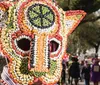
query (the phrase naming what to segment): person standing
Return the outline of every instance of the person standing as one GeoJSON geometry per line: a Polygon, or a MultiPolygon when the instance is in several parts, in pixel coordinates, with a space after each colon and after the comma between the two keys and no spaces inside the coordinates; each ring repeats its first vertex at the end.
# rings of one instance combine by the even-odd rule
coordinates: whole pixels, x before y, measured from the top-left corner
{"type": "Polygon", "coordinates": [[[86,60],[84,63],[84,65],[82,71],[82,73],[81,73],[85,80],[85,85],[90,85],[90,73],[91,69],[90,66],[86,60]]]}
{"type": "Polygon", "coordinates": [[[66,61],[64,59],[62,62],[62,68],[61,79],[61,83],[62,85],[66,85],[66,61]]]}
{"type": "Polygon", "coordinates": [[[93,60],[93,64],[91,70],[91,81],[93,81],[94,85],[99,85],[100,79],[100,67],[98,58],[94,58],[93,60]]]}
{"type": "Polygon", "coordinates": [[[78,78],[80,78],[80,70],[79,66],[78,59],[73,57],[72,60],[72,64],[69,69],[70,74],[71,78],[70,82],[71,84],[72,85],[73,85],[73,84],[73,79],[75,84],[74,85],[79,85],[78,84],[78,78]]]}
{"type": "Polygon", "coordinates": [[[69,72],[70,68],[71,64],[72,66],[72,61],[69,61],[68,64],[67,73],[68,71],[68,84],[70,84],[70,70],[69,72]]]}
{"type": "Polygon", "coordinates": [[[80,79],[81,83],[83,80],[82,70],[84,66],[84,61],[83,59],[80,63],[80,79]]]}

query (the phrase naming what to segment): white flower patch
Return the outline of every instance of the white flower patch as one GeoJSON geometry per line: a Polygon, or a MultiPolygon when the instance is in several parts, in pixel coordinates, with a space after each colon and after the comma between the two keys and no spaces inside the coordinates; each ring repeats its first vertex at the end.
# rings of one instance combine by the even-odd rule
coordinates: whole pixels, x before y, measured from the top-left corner
{"type": "Polygon", "coordinates": [[[3,18],[4,12],[5,11],[0,10],[0,20],[3,18]]]}
{"type": "Polygon", "coordinates": [[[49,55],[49,51],[48,53],[49,49],[48,42],[48,38],[47,36],[46,42],[45,53],[45,57],[46,67],[48,67],[49,58],[50,56],[49,55]]]}
{"type": "Polygon", "coordinates": [[[37,61],[37,38],[39,37],[35,36],[34,39],[34,43],[35,41],[34,46],[34,50],[33,48],[34,54],[34,61],[33,66],[35,66],[37,61]]]}
{"type": "Polygon", "coordinates": [[[66,20],[65,22],[65,26],[67,29],[72,28],[72,27],[75,22],[75,20],[66,20]]]}
{"type": "Polygon", "coordinates": [[[0,27],[3,27],[7,25],[5,23],[6,19],[5,15],[6,13],[4,11],[0,10],[0,27]]]}

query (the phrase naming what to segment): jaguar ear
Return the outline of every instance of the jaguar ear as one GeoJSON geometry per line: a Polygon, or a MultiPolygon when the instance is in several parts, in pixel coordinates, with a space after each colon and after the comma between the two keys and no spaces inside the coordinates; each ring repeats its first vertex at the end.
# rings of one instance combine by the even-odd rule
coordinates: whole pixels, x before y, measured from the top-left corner
{"type": "Polygon", "coordinates": [[[1,27],[2,29],[5,24],[8,17],[7,16],[9,8],[11,5],[11,3],[7,2],[0,2],[0,29],[1,27]]]}
{"type": "Polygon", "coordinates": [[[76,27],[77,27],[81,20],[85,17],[86,13],[84,11],[80,10],[76,10],[74,11],[67,11],[65,12],[64,23],[66,29],[66,33],[67,35],[71,34],[76,27]]]}

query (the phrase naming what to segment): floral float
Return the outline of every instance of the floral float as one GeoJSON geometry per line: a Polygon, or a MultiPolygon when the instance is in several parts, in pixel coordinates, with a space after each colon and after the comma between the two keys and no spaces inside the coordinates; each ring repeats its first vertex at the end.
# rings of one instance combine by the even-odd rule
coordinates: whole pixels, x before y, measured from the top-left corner
{"type": "Polygon", "coordinates": [[[37,80],[42,82],[43,85],[45,84],[48,85],[53,85],[57,82],[58,82],[61,76],[62,66],[62,59],[65,53],[66,53],[67,39],[68,35],[73,31],[83,18],[84,17],[86,13],[85,12],[81,10],[69,11],[64,11],[60,8],[51,0],[17,0],[16,2],[10,1],[0,2],[0,20],[3,16],[2,15],[6,13],[8,17],[6,21],[5,20],[5,25],[1,27],[0,38],[0,50],[4,56],[5,55],[8,58],[9,62],[8,67],[8,71],[11,78],[15,83],[18,83],[22,85],[30,85],[34,84],[37,80]]]}

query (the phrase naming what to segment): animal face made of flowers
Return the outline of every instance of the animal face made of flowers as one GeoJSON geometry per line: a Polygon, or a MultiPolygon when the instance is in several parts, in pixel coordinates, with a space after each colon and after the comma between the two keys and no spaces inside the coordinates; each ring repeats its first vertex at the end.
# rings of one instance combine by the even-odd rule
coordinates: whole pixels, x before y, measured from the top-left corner
{"type": "Polygon", "coordinates": [[[51,0],[18,0],[20,1],[12,2],[10,1],[0,2],[0,23],[2,23],[0,26],[0,50],[2,53],[4,55],[9,59],[8,70],[10,76],[15,83],[18,83],[22,85],[31,85],[35,83],[37,79],[38,80],[47,85],[54,85],[59,80],[61,76],[62,66],[62,61],[63,57],[66,52],[67,41],[67,37],[76,27],[86,14],[85,12],[81,10],[69,11],[64,11],[60,8],[51,0]],[[8,18],[4,20],[2,20],[4,17],[6,13],[8,18]]]}

